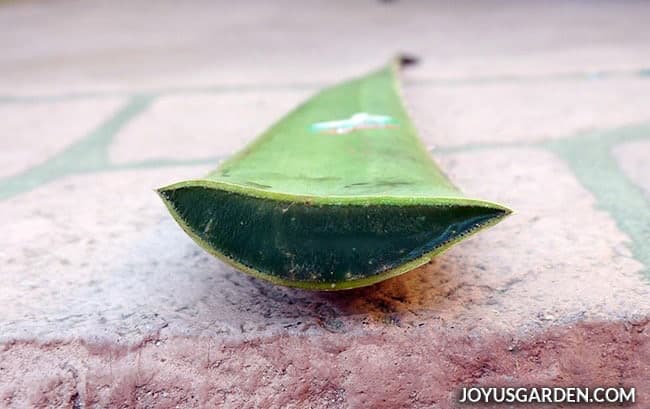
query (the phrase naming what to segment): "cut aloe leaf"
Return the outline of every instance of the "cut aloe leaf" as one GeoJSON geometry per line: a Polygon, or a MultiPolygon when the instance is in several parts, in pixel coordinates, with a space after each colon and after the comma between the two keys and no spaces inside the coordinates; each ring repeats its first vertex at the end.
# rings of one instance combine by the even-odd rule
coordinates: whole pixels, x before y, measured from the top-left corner
{"type": "Polygon", "coordinates": [[[435,255],[481,229],[494,224],[511,212],[506,207],[485,201],[465,198],[438,168],[420,141],[400,99],[397,81],[398,62],[393,62],[381,70],[324,90],[288,114],[242,151],[203,178],[176,183],[158,190],[175,220],[204,249],[242,271],[277,284],[319,290],[338,290],[365,286],[402,274],[427,262],[435,255]]]}

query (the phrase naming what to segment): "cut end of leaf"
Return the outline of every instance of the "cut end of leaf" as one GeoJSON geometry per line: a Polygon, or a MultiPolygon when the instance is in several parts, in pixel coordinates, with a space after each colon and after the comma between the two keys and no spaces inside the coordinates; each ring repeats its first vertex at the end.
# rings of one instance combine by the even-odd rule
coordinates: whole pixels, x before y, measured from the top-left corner
{"type": "Polygon", "coordinates": [[[416,200],[409,198],[394,198],[380,202],[376,200],[350,202],[328,203],[303,197],[287,195],[281,198],[250,195],[227,187],[183,182],[158,190],[160,195],[178,223],[203,248],[242,271],[278,284],[317,290],[338,290],[366,286],[406,272],[429,261],[433,256],[481,229],[496,223],[510,213],[509,209],[487,202],[456,198],[432,198],[416,200]]]}

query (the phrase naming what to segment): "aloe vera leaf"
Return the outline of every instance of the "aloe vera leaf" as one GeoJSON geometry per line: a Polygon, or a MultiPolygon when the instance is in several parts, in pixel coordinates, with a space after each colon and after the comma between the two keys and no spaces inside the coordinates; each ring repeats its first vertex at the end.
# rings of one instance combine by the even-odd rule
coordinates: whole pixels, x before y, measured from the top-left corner
{"type": "Polygon", "coordinates": [[[432,257],[476,232],[499,221],[511,212],[506,207],[490,202],[464,197],[439,169],[421,143],[401,101],[397,80],[397,61],[369,75],[323,90],[288,114],[247,147],[202,179],[184,181],[160,188],[158,192],[176,221],[205,250],[242,271],[277,284],[319,290],[337,290],[366,286],[404,273],[429,261],[432,257]]]}

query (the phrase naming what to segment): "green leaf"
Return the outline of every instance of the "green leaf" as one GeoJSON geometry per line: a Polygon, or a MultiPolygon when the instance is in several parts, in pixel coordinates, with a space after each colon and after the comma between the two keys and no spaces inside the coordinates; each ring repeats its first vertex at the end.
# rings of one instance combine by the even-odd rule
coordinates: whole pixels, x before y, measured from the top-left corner
{"type": "Polygon", "coordinates": [[[464,197],[438,168],[420,141],[400,99],[396,77],[397,61],[378,71],[324,90],[288,114],[242,151],[203,178],[175,183],[158,191],[176,221],[204,249],[238,269],[277,284],[319,290],[339,290],[369,285],[406,272],[426,263],[435,255],[483,228],[494,224],[510,213],[509,209],[497,204],[464,197]]]}

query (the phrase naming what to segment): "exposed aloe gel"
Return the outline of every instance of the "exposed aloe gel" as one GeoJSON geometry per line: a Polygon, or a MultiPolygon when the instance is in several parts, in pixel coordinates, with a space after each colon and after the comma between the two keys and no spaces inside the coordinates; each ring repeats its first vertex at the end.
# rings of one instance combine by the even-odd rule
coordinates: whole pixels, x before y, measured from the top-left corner
{"type": "Polygon", "coordinates": [[[420,142],[400,100],[396,79],[397,63],[392,63],[381,70],[324,90],[290,113],[241,152],[202,179],[179,182],[158,190],[176,221],[204,249],[242,271],[278,284],[320,290],[348,289],[372,284],[409,271],[427,262],[435,255],[481,229],[497,222],[511,212],[507,208],[490,202],[465,198],[438,168],[420,142]]]}

